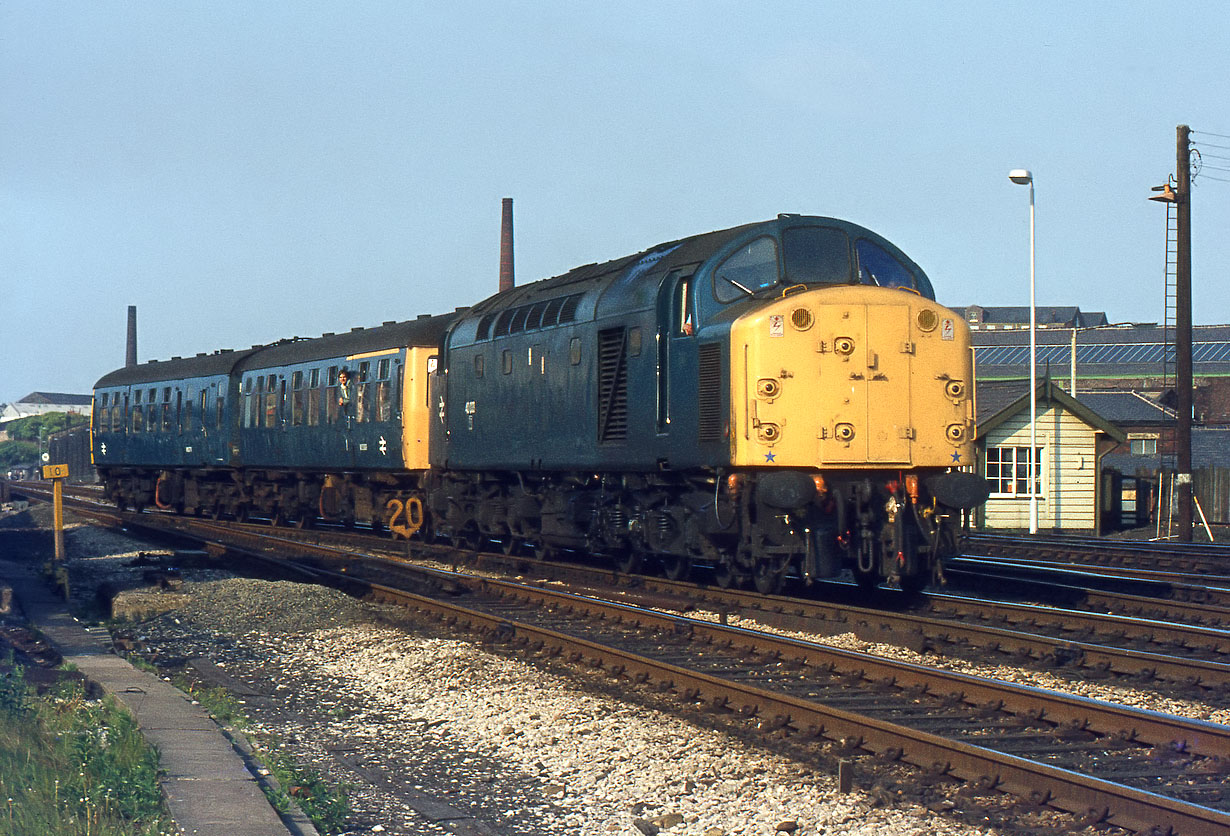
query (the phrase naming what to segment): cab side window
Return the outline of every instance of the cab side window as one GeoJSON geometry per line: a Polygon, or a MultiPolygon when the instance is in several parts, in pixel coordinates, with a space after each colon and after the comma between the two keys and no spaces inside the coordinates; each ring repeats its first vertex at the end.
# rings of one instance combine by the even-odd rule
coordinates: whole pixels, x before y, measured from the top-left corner
{"type": "Polygon", "coordinates": [[[750,242],[731,255],[713,273],[713,290],[715,298],[721,303],[729,303],[773,286],[779,282],[777,244],[772,237],[761,237],[750,242]]]}

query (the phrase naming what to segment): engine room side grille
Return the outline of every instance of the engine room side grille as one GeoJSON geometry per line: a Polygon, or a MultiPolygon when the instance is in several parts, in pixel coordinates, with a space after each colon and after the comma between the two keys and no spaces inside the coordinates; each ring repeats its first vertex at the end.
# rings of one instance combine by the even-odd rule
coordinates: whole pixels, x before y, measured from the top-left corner
{"type": "Polygon", "coordinates": [[[627,380],[625,328],[613,328],[599,331],[598,339],[599,384],[598,389],[598,440],[602,443],[627,440],[627,380]]]}
{"type": "Polygon", "coordinates": [[[722,440],[724,426],[722,410],[722,360],[720,343],[706,343],[698,346],[698,440],[702,442],[722,440]]]}

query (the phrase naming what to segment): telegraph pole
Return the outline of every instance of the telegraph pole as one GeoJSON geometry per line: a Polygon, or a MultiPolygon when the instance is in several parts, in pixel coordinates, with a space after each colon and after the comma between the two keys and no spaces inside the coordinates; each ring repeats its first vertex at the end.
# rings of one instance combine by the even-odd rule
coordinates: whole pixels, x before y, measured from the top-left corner
{"type": "Polygon", "coordinates": [[[1191,217],[1190,128],[1180,124],[1177,128],[1176,171],[1176,216],[1177,224],[1175,337],[1176,359],[1176,479],[1178,490],[1178,541],[1191,543],[1193,526],[1191,439],[1193,404],[1191,268],[1191,217]]]}

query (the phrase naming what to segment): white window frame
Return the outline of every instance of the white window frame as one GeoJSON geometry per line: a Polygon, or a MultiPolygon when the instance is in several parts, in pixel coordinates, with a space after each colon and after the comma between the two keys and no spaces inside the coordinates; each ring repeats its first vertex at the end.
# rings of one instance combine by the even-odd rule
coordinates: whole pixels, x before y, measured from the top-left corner
{"type": "MultiPolygon", "coordinates": [[[[1006,498],[1030,497],[1028,490],[1018,490],[1018,485],[1028,468],[1028,445],[1002,444],[987,447],[983,471],[985,476],[993,485],[991,497],[1006,498]],[[1001,467],[1006,464],[1011,468],[1007,479],[1011,490],[1006,492],[1001,490],[1005,479],[1001,474],[991,476],[992,455],[995,451],[995,464],[1001,467]],[[1010,458],[1004,459],[1004,453],[1010,454],[1010,458]]],[[[1038,446],[1035,453],[1034,470],[1034,495],[1040,498],[1044,495],[1043,486],[1043,475],[1044,447],[1038,446]]]]}
{"type": "Polygon", "coordinates": [[[1157,454],[1157,438],[1135,438],[1130,440],[1131,455],[1153,456],[1157,454]]]}

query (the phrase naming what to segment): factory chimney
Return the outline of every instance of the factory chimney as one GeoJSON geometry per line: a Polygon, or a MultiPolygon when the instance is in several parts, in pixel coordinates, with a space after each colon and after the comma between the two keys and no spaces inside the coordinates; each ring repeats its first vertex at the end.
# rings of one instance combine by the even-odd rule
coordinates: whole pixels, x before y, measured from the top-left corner
{"type": "Polygon", "coordinates": [[[503,292],[512,289],[515,285],[514,276],[513,219],[512,198],[502,198],[502,215],[500,253],[499,291],[503,292]]]}
{"type": "Polygon", "coordinates": [[[126,357],[125,367],[134,367],[138,364],[137,357],[137,340],[136,305],[128,305],[127,330],[126,357]]]}

